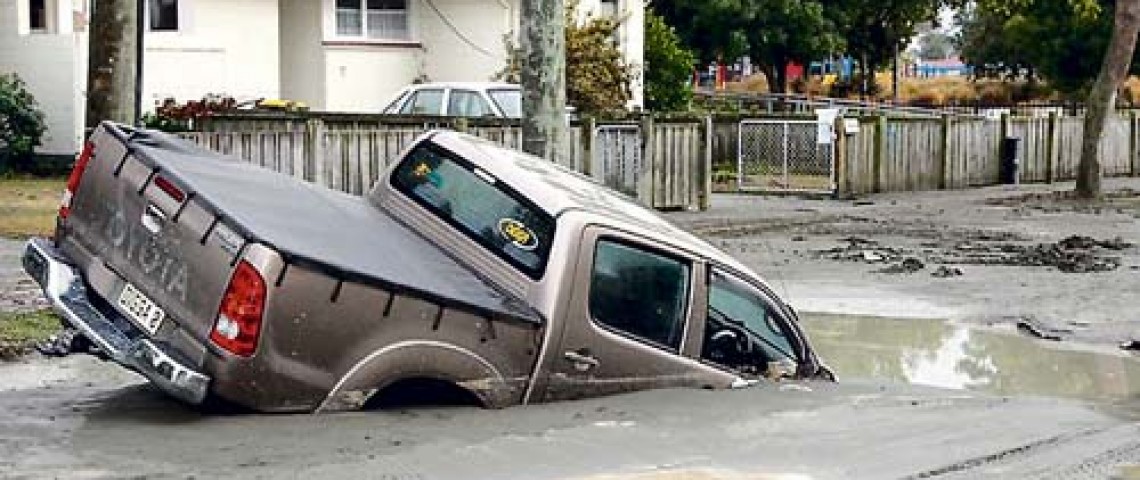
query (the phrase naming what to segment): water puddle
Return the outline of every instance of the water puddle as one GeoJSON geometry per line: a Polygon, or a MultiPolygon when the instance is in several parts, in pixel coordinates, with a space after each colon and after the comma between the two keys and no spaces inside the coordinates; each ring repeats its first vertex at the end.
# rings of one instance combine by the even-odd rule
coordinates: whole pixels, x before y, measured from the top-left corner
{"type": "Polygon", "coordinates": [[[1034,339],[1010,333],[938,321],[818,315],[806,315],[803,324],[820,354],[841,378],[882,379],[944,388],[981,391],[1002,395],[1031,395],[1089,400],[1105,404],[1135,403],[1140,397],[1140,358],[1108,349],[1075,349],[1065,344],[1034,339]]]}

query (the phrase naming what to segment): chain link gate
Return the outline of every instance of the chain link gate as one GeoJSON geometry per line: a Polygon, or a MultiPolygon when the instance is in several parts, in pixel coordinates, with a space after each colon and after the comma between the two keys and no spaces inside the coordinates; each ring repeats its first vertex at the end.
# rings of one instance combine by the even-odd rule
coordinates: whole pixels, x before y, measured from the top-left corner
{"type": "Polygon", "coordinates": [[[739,123],[738,137],[737,187],[739,191],[820,193],[832,194],[836,190],[834,141],[831,126],[812,120],[744,120],[739,123]],[[826,143],[821,143],[822,135],[826,135],[826,143]]]}
{"type": "Polygon", "coordinates": [[[606,186],[630,195],[636,197],[641,179],[644,162],[642,156],[642,139],[639,125],[605,125],[594,128],[593,169],[606,186]]]}

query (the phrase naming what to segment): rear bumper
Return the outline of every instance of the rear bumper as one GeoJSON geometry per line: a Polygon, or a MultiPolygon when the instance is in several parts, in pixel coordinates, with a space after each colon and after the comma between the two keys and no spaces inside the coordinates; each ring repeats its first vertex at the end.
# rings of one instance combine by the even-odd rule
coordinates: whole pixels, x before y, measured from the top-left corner
{"type": "Polygon", "coordinates": [[[33,238],[27,242],[23,257],[23,268],[41,287],[54,310],[62,316],[66,322],[79,330],[112,360],[139,373],[170,395],[192,404],[201,404],[207,394],[210,377],[181,363],[161,346],[146,338],[135,338],[118,327],[93,305],[89,298],[80,274],[48,240],[41,238],[33,238]]]}

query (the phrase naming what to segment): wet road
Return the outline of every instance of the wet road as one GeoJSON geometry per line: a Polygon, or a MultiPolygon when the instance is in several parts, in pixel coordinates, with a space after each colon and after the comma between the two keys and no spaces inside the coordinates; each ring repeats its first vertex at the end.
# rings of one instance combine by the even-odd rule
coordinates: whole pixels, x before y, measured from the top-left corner
{"type": "MultiPolygon", "coordinates": [[[[124,371],[84,356],[0,367],[0,477],[116,478],[139,475],[162,478],[376,478],[405,480],[490,478],[499,479],[574,478],[974,478],[979,477],[1104,478],[1118,472],[1119,464],[1140,463],[1140,428],[1110,400],[1136,388],[1135,361],[1125,357],[1052,349],[1016,338],[934,322],[906,330],[884,320],[819,317],[805,321],[835,366],[848,376],[842,384],[769,384],[742,391],[656,391],[594,400],[489,411],[471,408],[425,409],[316,415],[203,416],[168,400],[124,371]],[[1068,396],[1071,380],[1058,381],[1059,390],[1011,385],[1009,379],[1024,376],[1010,366],[1022,357],[1063,378],[1080,378],[1080,369],[1066,374],[1061,365],[1109,365],[1113,375],[1085,382],[1119,387],[1086,396],[1096,403],[1020,395],[1012,397],[987,392],[1068,396]],[[907,385],[905,381],[962,387],[954,390],[907,385]]],[[[1039,385],[1050,385],[1047,374],[1033,376],[1039,385]]]]}

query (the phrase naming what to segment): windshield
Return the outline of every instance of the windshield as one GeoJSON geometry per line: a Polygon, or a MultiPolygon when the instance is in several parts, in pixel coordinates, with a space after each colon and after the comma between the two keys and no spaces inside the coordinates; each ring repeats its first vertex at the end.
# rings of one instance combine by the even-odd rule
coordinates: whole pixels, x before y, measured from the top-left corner
{"type": "Polygon", "coordinates": [[[488,91],[489,95],[502,112],[505,117],[512,118],[521,118],[521,90],[517,89],[497,89],[488,91]]]}

